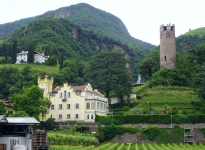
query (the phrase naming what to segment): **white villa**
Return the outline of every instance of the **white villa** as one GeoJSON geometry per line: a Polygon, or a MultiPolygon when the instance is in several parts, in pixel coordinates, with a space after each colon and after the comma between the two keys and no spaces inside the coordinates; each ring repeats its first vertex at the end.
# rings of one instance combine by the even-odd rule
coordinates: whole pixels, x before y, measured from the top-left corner
{"type": "MultiPolygon", "coordinates": [[[[45,59],[46,61],[49,56],[45,56],[42,52],[42,54],[36,51],[34,53],[34,62],[45,63],[45,59]]],[[[22,52],[17,54],[17,59],[16,64],[21,64],[21,60],[22,60],[27,63],[28,59],[28,51],[22,51],[22,52]]]]}
{"type": "Polygon", "coordinates": [[[96,89],[91,88],[93,87],[88,83],[87,85],[75,86],[68,85],[68,83],[64,83],[64,85],[60,87],[59,86],[54,89],[53,90],[53,85],[54,77],[49,80],[47,75],[46,74],[45,79],[40,79],[40,76],[38,79],[38,86],[42,89],[44,90],[44,97],[46,97],[50,99],[52,103],[51,107],[47,115],[46,114],[46,118],[55,118],[55,120],[60,121],[65,121],[72,120],[88,122],[95,122],[95,114],[102,116],[106,116],[108,111],[109,111],[108,104],[108,98],[107,98],[96,89]]]}

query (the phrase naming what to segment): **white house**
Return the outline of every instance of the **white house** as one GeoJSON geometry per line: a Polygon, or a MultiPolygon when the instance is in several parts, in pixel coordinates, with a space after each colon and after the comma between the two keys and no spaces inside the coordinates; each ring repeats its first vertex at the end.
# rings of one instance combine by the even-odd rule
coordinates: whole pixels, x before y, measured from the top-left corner
{"type": "MultiPolygon", "coordinates": [[[[46,61],[49,56],[45,56],[42,52],[42,54],[36,51],[34,53],[34,63],[37,62],[41,63],[45,63],[45,59],[46,61]]],[[[27,63],[28,59],[28,51],[22,51],[22,52],[17,54],[17,59],[16,64],[21,64],[21,60],[22,60],[27,63]]]]}
{"type": "MultiPolygon", "coordinates": [[[[123,95],[122,101],[118,96],[116,96],[112,97],[111,100],[111,104],[121,103],[122,102],[126,102],[126,101],[128,97],[127,95],[123,95]]],[[[130,99],[135,98],[136,98],[137,94],[135,92],[131,91],[130,94],[129,98],[132,98],[130,99]]]]}

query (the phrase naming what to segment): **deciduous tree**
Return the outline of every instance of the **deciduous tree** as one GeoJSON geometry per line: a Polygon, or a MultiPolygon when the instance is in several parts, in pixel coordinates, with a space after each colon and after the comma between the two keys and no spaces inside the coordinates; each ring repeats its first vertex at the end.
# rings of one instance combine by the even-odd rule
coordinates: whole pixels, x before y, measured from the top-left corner
{"type": "Polygon", "coordinates": [[[33,85],[33,86],[28,88],[24,87],[23,88],[23,92],[21,95],[20,93],[15,96],[15,99],[13,105],[13,109],[16,111],[24,111],[29,114],[29,116],[39,117],[40,114],[42,114],[42,118],[44,118],[47,112],[51,105],[51,101],[43,96],[44,95],[44,91],[37,86],[33,85]]]}

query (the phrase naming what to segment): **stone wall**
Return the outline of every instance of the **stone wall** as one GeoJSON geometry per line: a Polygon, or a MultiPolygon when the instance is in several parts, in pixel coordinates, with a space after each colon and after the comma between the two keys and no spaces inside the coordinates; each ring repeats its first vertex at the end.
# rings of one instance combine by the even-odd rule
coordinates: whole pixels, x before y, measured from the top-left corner
{"type": "MultiPolygon", "coordinates": [[[[139,131],[138,133],[134,133],[134,134],[127,133],[123,135],[118,136],[118,135],[114,137],[114,138],[109,141],[109,142],[120,143],[130,143],[134,144],[137,143],[142,144],[140,143],[149,144],[147,143],[153,144],[156,142],[154,141],[145,140],[141,139],[141,134],[139,131]]],[[[194,129],[194,142],[197,143],[201,143],[203,142],[204,144],[205,140],[203,133],[200,131],[198,130],[200,129],[194,129]]]]}

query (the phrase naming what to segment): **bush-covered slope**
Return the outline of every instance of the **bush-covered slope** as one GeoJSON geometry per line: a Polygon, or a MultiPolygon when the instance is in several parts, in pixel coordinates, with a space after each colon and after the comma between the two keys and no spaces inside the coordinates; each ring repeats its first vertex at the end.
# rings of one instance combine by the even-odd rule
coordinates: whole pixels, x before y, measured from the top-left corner
{"type": "Polygon", "coordinates": [[[176,47],[178,52],[183,53],[187,53],[185,52],[189,49],[194,49],[192,48],[200,46],[205,45],[205,28],[197,28],[199,29],[192,30],[176,38],[176,47]]]}
{"type": "Polygon", "coordinates": [[[49,17],[44,18],[36,20],[29,22],[28,27],[21,27],[21,29],[15,31],[11,38],[7,39],[6,44],[9,45],[17,37],[18,44],[17,48],[19,53],[22,50],[27,50],[28,45],[35,40],[37,50],[38,49],[42,49],[42,52],[45,52],[45,50],[50,48],[53,55],[60,57],[61,51],[64,51],[64,55],[65,59],[74,59],[86,61],[90,60],[92,56],[97,54],[102,51],[112,51],[112,50],[124,52],[126,53],[126,57],[130,60],[130,68],[133,68],[135,64],[139,63],[143,59],[148,55],[149,51],[145,51],[136,46],[132,46],[122,42],[109,37],[94,33],[94,32],[83,29],[79,26],[66,19],[49,17]]]}
{"type": "Polygon", "coordinates": [[[103,33],[104,35],[112,37],[118,40],[120,40],[125,41],[129,43],[136,44],[139,46],[149,49],[154,49],[156,46],[150,44],[134,38],[130,36],[130,35],[126,27],[122,21],[117,17],[109,13],[99,9],[97,9],[94,7],[85,3],[79,3],[81,4],[73,5],[66,7],[60,8],[54,11],[49,11],[39,16],[22,19],[11,23],[8,23],[0,25],[0,37],[10,36],[13,34],[11,34],[15,29],[19,29],[23,26],[26,26],[30,21],[49,16],[61,18],[66,18],[86,29],[88,30],[92,30],[98,33],[103,33]]]}

